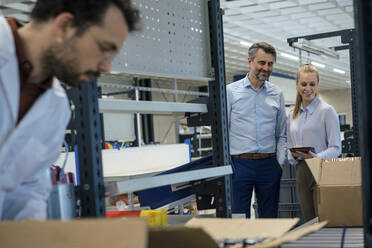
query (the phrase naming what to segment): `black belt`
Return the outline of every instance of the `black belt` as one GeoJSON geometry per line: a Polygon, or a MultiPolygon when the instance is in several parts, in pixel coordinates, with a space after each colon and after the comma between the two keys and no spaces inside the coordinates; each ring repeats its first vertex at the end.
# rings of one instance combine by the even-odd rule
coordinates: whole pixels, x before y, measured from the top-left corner
{"type": "Polygon", "coordinates": [[[245,153],[237,155],[232,155],[233,158],[248,159],[264,159],[276,156],[276,153],[245,153]]]}

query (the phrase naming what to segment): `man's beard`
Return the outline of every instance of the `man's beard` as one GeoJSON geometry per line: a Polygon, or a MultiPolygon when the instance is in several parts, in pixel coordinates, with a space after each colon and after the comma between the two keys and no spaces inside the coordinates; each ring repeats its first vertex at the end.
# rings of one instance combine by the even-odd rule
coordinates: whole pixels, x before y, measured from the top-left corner
{"type": "MultiPolygon", "coordinates": [[[[75,54],[76,54],[76,50],[70,40],[66,44],[56,45],[46,50],[42,56],[41,61],[43,70],[47,75],[54,76],[59,80],[64,83],[72,87],[78,87],[82,83],[88,82],[80,79],[81,73],[79,73],[80,64],[78,59],[75,54]]],[[[88,71],[83,73],[90,77],[95,78],[99,77],[100,73],[93,71],[88,71]]]]}
{"type": "Polygon", "coordinates": [[[267,80],[271,74],[271,73],[266,72],[266,75],[265,76],[261,75],[261,71],[262,72],[264,71],[260,70],[256,73],[255,72],[255,76],[257,80],[263,82],[267,80]]]}

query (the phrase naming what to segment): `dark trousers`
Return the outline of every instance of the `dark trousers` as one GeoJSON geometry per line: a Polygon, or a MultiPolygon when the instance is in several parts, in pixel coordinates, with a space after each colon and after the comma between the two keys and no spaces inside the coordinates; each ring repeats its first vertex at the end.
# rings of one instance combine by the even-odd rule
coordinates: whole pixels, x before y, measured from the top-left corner
{"type": "Polygon", "coordinates": [[[232,213],[245,213],[247,218],[250,218],[250,210],[253,187],[255,190],[257,201],[259,218],[276,218],[278,214],[278,209],[280,186],[280,181],[282,173],[282,170],[275,156],[269,158],[253,160],[254,159],[248,159],[232,158],[232,164],[234,172],[232,178],[233,189],[232,206],[232,213]]]}
{"type": "Polygon", "coordinates": [[[316,191],[314,188],[316,184],[308,167],[304,161],[300,161],[296,166],[296,185],[299,201],[300,201],[301,209],[305,222],[309,221],[317,216],[316,201],[316,191]]]}

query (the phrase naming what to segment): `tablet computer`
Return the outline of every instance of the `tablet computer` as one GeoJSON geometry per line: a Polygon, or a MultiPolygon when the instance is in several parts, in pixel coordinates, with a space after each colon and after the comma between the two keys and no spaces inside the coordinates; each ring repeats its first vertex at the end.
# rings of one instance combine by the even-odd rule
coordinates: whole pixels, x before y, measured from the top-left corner
{"type": "Polygon", "coordinates": [[[295,152],[300,151],[298,152],[308,153],[309,151],[313,151],[311,152],[315,153],[315,151],[314,147],[292,147],[294,148],[290,148],[291,153],[292,152],[295,152]]]}

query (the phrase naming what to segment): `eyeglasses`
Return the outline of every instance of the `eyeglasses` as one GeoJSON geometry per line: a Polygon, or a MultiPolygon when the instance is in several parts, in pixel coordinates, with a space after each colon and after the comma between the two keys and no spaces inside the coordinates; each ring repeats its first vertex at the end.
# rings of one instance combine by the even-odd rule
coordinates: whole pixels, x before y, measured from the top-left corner
{"type": "Polygon", "coordinates": [[[115,50],[117,50],[116,45],[112,43],[113,44],[107,43],[107,44],[102,41],[101,41],[89,30],[86,32],[90,35],[96,44],[98,48],[102,54],[102,58],[101,62],[107,64],[111,64],[115,58],[115,56],[119,53],[115,50]]]}
{"type": "Polygon", "coordinates": [[[117,54],[117,52],[105,51],[106,52],[101,52],[103,53],[103,57],[102,62],[106,64],[111,64],[115,58],[117,54]]]}

